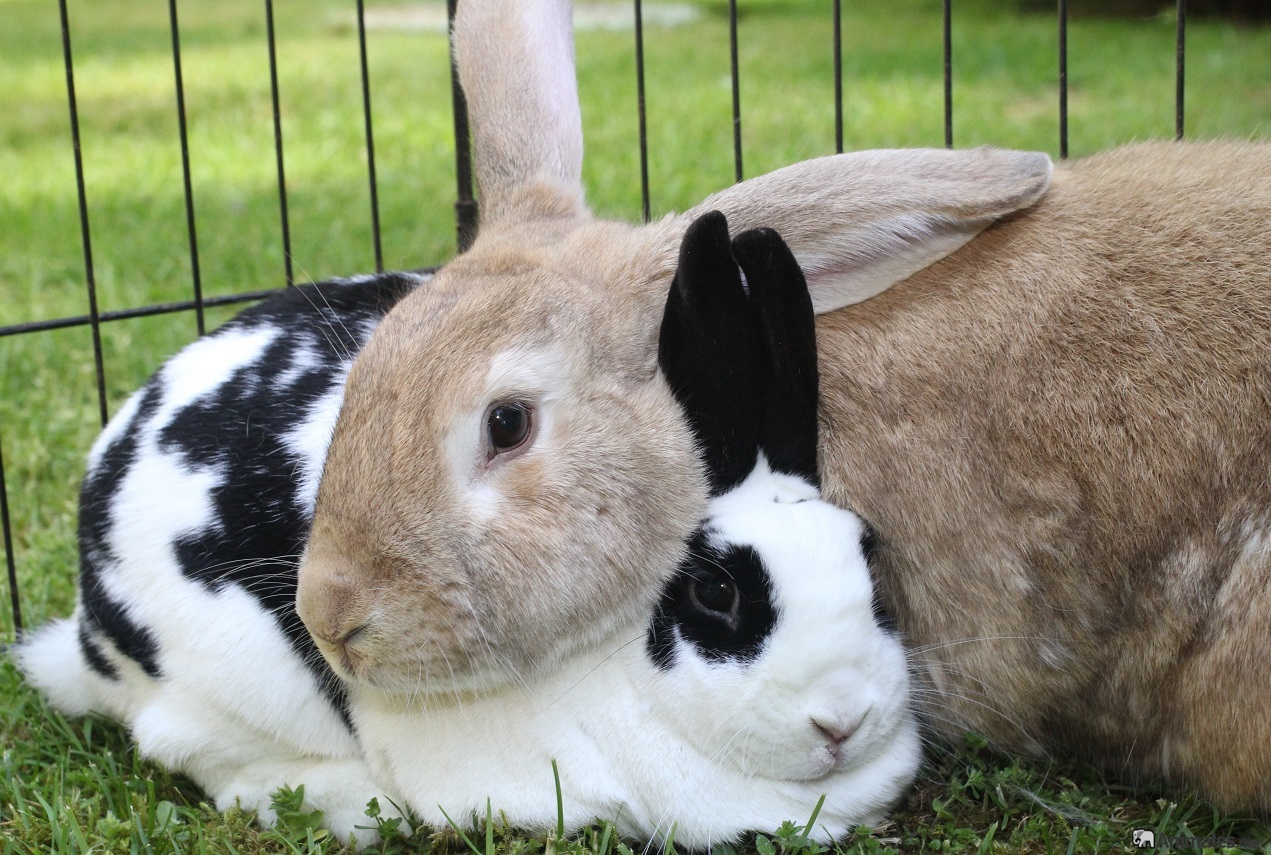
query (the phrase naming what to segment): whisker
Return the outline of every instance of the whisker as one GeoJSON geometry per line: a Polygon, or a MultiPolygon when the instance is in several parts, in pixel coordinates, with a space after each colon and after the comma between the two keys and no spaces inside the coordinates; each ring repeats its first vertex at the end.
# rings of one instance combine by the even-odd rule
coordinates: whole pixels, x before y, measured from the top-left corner
{"type": "Polygon", "coordinates": [[[1000,635],[996,636],[980,636],[936,642],[909,648],[908,652],[912,655],[929,653],[933,651],[947,649],[967,644],[1000,641],[1026,641],[1043,642],[1053,640],[1045,636],[1009,635],[1000,635]]]}
{"type": "Polygon", "coordinates": [[[333,307],[320,286],[316,285],[312,290],[321,299],[324,306],[320,306],[308,292],[302,291],[302,295],[315,310],[318,316],[334,336],[334,340],[323,331],[332,351],[345,361],[350,362],[356,357],[356,350],[360,345],[360,338],[350,330],[339,313],[333,307]],[[339,328],[335,327],[338,322],[339,328]]]}
{"type": "Polygon", "coordinates": [[[608,654],[557,696],[550,704],[555,705],[585,680],[610,661],[614,657],[631,645],[639,642],[643,639],[643,634],[639,634],[622,643],[608,654]]]}

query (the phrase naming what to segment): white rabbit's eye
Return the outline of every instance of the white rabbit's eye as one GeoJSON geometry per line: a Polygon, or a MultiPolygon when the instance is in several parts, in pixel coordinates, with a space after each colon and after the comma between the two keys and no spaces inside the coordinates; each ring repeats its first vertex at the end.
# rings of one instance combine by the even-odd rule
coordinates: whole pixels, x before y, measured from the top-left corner
{"type": "Polygon", "coordinates": [[[736,614],[738,603],[738,590],[734,581],[726,575],[716,575],[711,577],[695,579],[690,588],[690,592],[693,602],[702,610],[715,613],[723,619],[732,619],[736,614]]]}
{"type": "Polygon", "coordinates": [[[532,433],[533,423],[532,410],[527,404],[517,401],[502,401],[494,404],[488,412],[486,422],[489,458],[517,449],[527,443],[532,433]]]}

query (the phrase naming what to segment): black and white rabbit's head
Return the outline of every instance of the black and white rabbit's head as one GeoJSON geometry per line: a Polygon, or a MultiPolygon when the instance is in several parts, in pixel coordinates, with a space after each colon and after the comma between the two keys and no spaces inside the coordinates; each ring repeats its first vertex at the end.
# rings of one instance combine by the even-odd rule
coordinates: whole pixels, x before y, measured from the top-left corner
{"type": "Polygon", "coordinates": [[[661,331],[659,362],[697,437],[713,498],[678,575],[666,587],[648,634],[648,651],[668,689],[656,696],[695,714],[681,716],[686,736],[702,750],[749,773],[771,778],[816,781],[884,760],[895,777],[877,784],[894,787],[913,773],[918,751],[914,722],[908,710],[907,668],[900,642],[877,618],[864,544],[869,529],[858,516],[820,500],[817,466],[818,373],[813,308],[801,270],[779,235],[771,230],[751,230],[730,241],[724,215],[712,212],[696,220],[685,236],[661,331]]]}

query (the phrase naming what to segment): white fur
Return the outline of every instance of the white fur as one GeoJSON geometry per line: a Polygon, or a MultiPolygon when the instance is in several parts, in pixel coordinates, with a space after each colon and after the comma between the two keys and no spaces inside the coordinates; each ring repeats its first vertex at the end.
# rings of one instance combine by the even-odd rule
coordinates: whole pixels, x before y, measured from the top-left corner
{"type": "Polygon", "coordinates": [[[919,762],[920,742],[908,702],[905,658],[899,641],[874,625],[870,576],[859,546],[861,524],[856,516],[819,500],[814,489],[794,477],[772,474],[762,462],[742,486],[712,501],[706,525],[719,542],[751,545],[765,560],[782,617],[755,662],[707,662],[685,641],[679,639],[674,664],[665,672],[653,666],[646,649],[647,623],[629,626],[546,674],[526,675],[521,685],[487,692],[400,695],[356,685],[352,691],[352,712],[371,770],[425,822],[434,826],[484,815],[486,799],[515,826],[545,832],[557,819],[551,760],[559,765],[566,823],[571,829],[598,818],[614,820],[622,834],[643,838],[673,834],[684,847],[701,848],[809,815],[822,793],[827,797],[814,834],[821,841],[840,836],[857,823],[878,822],[910,782],[919,762]],[[813,721],[847,725],[863,720],[835,758],[813,721]]]}
{"type": "Polygon", "coordinates": [[[82,716],[92,711],[98,702],[99,690],[88,680],[92,673],[83,659],[77,636],[78,624],[77,615],[67,619],[56,620],[23,635],[21,642],[15,649],[19,665],[29,680],[40,688],[53,706],[68,716],[82,716]]]}
{"type": "Polygon", "coordinates": [[[344,392],[344,378],[347,374],[347,367],[338,374],[338,382],[324,395],[313,404],[306,416],[286,437],[287,447],[302,461],[296,474],[297,482],[296,500],[302,511],[308,518],[312,516],[326,455],[343,400],[344,392]]]}
{"type": "Polygon", "coordinates": [[[87,471],[90,475],[96,470],[106,449],[125,433],[137,411],[141,403],[142,393],[137,391],[127,399],[125,403],[115,415],[107,424],[94,442],[89,452],[87,460],[87,471]]]}
{"type": "Polygon", "coordinates": [[[246,330],[234,330],[203,338],[191,344],[170,360],[160,371],[164,392],[160,411],[150,423],[156,431],[167,425],[177,413],[203,396],[214,391],[228,381],[238,369],[251,363],[277,338],[279,331],[269,326],[246,330]]]}

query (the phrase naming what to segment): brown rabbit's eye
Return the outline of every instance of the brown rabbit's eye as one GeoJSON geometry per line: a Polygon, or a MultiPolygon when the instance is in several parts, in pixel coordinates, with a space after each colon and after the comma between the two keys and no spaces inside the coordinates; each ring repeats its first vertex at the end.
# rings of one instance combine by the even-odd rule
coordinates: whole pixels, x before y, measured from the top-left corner
{"type": "Polygon", "coordinates": [[[692,599],[703,610],[717,613],[722,616],[731,618],[736,610],[738,598],[738,590],[733,580],[725,575],[718,575],[704,579],[696,579],[690,589],[692,599]]]}
{"type": "Polygon", "coordinates": [[[487,417],[487,433],[491,456],[497,455],[516,449],[525,443],[530,436],[532,425],[532,416],[530,408],[522,402],[502,402],[496,404],[491,408],[487,417]]]}

